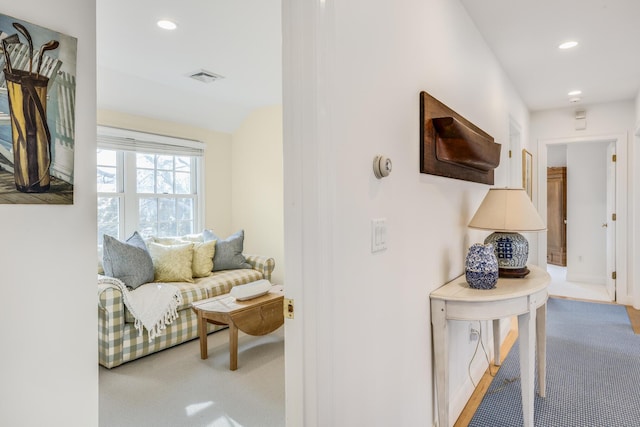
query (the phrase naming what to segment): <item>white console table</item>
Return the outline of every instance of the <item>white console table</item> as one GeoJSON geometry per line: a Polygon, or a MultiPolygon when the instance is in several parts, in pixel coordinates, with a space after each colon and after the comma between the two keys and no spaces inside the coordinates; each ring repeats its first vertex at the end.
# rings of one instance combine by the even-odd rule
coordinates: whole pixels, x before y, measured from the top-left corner
{"type": "Polygon", "coordinates": [[[434,351],[434,359],[439,426],[448,427],[453,424],[449,422],[449,339],[448,320],[493,320],[494,361],[499,365],[500,355],[500,319],[518,315],[518,325],[520,352],[520,368],[523,417],[525,427],[534,427],[534,384],[536,348],[537,352],[539,395],[545,397],[546,363],[546,304],[548,297],[547,288],[551,279],[547,272],[536,266],[529,266],[530,272],[525,278],[499,279],[495,288],[488,290],[481,290],[470,288],[463,275],[449,282],[431,293],[431,317],[434,351]]]}

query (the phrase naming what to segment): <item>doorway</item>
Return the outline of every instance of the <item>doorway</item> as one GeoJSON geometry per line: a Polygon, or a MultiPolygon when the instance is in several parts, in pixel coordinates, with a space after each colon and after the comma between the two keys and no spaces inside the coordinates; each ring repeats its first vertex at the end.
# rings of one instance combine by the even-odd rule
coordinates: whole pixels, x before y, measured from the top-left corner
{"type": "Polygon", "coordinates": [[[547,213],[548,232],[545,244],[541,244],[540,252],[545,251],[544,258],[547,264],[547,270],[552,277],[550,293],[558,296],[601,301],[616,301],[616,161],[615,153],[617,139],[549,141],[541,147],[540,185],[541,201],[547,202],[540,210],[547,213]]]}

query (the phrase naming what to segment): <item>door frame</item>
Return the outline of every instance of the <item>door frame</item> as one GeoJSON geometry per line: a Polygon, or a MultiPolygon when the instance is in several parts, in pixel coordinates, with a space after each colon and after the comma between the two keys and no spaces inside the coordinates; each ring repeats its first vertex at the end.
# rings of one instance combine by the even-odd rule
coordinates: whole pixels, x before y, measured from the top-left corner
{"type": "Polygon", "coordinates": [[[615,175],[617,168],[617,161],[614,163],[611,159],[612,156],[617,156],[617,147],[615,142],[608,142],[606,148],[607,158],[608,156],[606,173],[607,177],[606,212],[607,216],[606,220],[607,228],[606,232],[607,270],[606,284],[607,292],[613,302],[616,300],[616,287],[617,279],[613,278],[609,271],[615,271],[616,265],[617,254],[615,245],[616,239],[615,231],[617,227],[617,220],[613,221],[611,217],[616,211],[615,201],[616,197],[615,189],[617,186],[617,181],[615,175]]]}
{"type": "Polygon", "coordinates": [[[286,425],[311,427],[335,425],[332,402],[333,378],[329,356],[334,352],[331,332],[336,327],[337,317],[333,315],[333,268],[330,248],[334,246],[332,217],[334,202],[332,189],[336,188],[335,177],[335,163],[330,160],[336,149],[331,126],[334,120],[331,108],[327,108],[330,99],[338,99],[328,80],[333,70],[334,20],[333,3],[322,0],[318,2],[282,0],[283,75],[283,127],[284,217],[285,297],[294,300],[294,319],[285,319],[285,399],[286,425]]]}
{"type": "MultiPolygon", "coordinates": [[[[629,255],[631,260],[635,259],[640,253],[640,185],[636,183],[640,177],[640,172],[634,169],[630,170],[631,178],[631,186],[630,191],[633,191],[633,202],[632,209],[633,215],[632,222],[633,226],[632,231],[633,233],[631,245],[631,251],[629,255]]],[[[633,297],[631,303],[635,309],[640,309],[640,266],[637,266],[636,263],[630,262],[630,275],[633,279],[632,290],[633,297]]],[[[640,163],[640,118],[636,125],[634,135],[632,135],[631,150],[632,155],[631,164],[638,166],[640,163]]]]}
{"type": "MultiPolygon", "coordinates": [[[[615,199],[617,219],[615,236],[616,268],[617,275],[616,284],[615,301],[621,304],[631,304],[633,292],[633,287],[628,281],[628,255],[627,244],[628,222],[627,161],[627,134],[622,133],[577,137],[550,138],[538,140],[538,180],[538,190],[536,199],[539,212],[547,212],[547,191],[546,187],[547,173],[547,147],[551,145],[597,142],[611,142],[615,143],[617,155],[616,174],[616,190],[615,199]]],[[[547,264],[546,260],[547,238],[546,233],[538,233],[538,264],[546,269],[547,264]]]]}

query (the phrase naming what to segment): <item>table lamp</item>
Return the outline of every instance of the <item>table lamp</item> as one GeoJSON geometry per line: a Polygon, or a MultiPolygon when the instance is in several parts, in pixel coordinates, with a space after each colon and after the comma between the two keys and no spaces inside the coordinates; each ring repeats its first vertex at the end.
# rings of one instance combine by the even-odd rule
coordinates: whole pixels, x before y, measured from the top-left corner
{"type": "Polygon", "coordinates": [[[547,228],[524,189],[502,188],[492,188],[487,194],[469,224],[470,228],[495,231],[485,239],[484,244],[493,244],[499,267],[499,277],[512,278],[523,278],[530,272],[526,266],[529,248],[528,241],[519,232],[526,232],[543,231],[547,228]]]}

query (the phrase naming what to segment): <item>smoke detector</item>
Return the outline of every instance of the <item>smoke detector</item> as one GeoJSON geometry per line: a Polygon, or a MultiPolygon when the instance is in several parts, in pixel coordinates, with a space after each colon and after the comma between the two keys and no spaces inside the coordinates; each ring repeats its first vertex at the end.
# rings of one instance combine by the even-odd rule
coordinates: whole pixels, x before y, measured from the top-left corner
{"type": "Polygon", "coordinates": [[[225,78],[224,77],[215,73],[202,69],[189,74],[189,77],[204,83],[211,83],[217,80],[225,78]]]}

